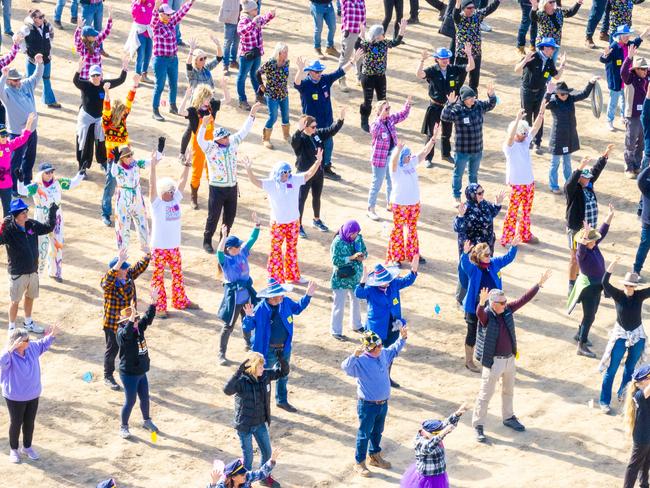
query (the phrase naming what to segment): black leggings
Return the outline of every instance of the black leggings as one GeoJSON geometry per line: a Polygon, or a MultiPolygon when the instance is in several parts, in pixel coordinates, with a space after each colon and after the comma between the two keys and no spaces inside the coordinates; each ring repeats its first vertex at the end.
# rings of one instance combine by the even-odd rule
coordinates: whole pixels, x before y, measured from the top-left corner
{"type": "Polygon", "coordinates": [[[376,94],[377,100],[386,100],[386,75],[361,75],[360,79],[363,91],[364,100],[360,107],[360,111],[361,115],[368,116],[371,114],[372,108],[373,94],[376,94]]]}
{"type": "Polygon", "coordinates": [[[643,445],[634,443],[633,446],[631,455],[625,473],[623,488],[634,488],[638,476],[639,477],[640,487],[643,488],[649,486],[650,454],[650,445],[647,444],[643,445]]]}
{"type": "Polygon", "coordinates": [[[23,445],[26,449],[31,447],[35,423],[35,419],[38,409],[39,397],[28,401],[16,401],[5,398],[6,403],[9,411],[10,422],[9,429],[9,438],[10,448],[16,450],[19,446],[19,437],[22,426],[23,440],[23,445]]]}
{"type": "Polygon", "coordinates": [[[204,241],[211,241],[217,226],[223,209],[223,224],[227,226],[229,233],[235,219],[238,199],[238,186],[228,187],[218,187],[209,185],[208,214],[205,226],[204,237],[204,241]]]}
{"type": "Polygon", "coordinates": [[[322,170],[318,170],[316,174],[300,188],[299,201],[300,221],[302,226],[302,218],[306,201],[311,188],[312,192],[312,204],[314,220],[320,220],[321,196],[324,183],[324,174],[322,170]]]}
{"type": "Polygon", "coordinates": [[[465,319],[467,326],[467,330],[465,342],[466,346],[474,347],[476,342],[478,319],[477,315],[475,313],[471,313],[465,312],[465,319]]]}
{"type": "MultiPolygon", "coordinates": [[[[229,323],[223,325],[220,337],[220,356],[225,356],[227,349],[229,338],[233,331],[235,324],[240,317],[243,323],[244,313],[243,309],[244,304],[239,304],[235,306],[235,310],[229,323]]],[[[251,346],[251,332],[243,332],[244,339],[249,349],[251,346]]]]}
{"type": "Polygon", "coordinates": [[[583,318],[579,330],[580,342],[584,343],[587,342],[590,329],[594,321],[599,306],[601,295],[602,285],[599,283],[587,286],[582,292],[580,296],[580,301],[582,305],[583,313],[583,318]]]}
{"type": "MultiPolygon", "coordinates": [[[[522,88],[520,89],[521,107],[526,111],[526,120],[531,128],[540,110],[542,101],[546,92],[543,88],[535,92],[522,88]]],[[[535,136],[534,143],[540,146],[543,132],[543,122],[542,125],[535,136]]]]}
{"type": "MultiPolygon", "coordinates": [[[[470,72],[468,76],[468,80],[467,84],[478,94],[478,88],[480,80],[481,56],[474,56],[475,68],[470,72]]],[[[468,62],[466,57],[458,55],[455,59],[454,64],[467,64],[468,62]]],[[[449,50],[454,51],[456,47],[454,42],[454,48],[449,50]]]]}
{"type": "Polygon", "coordinates": [[[384,0],[384,18],[382,24],[386,37],[388,37],[387,33],[387,29],[391,21],[392,17],[392,12],[394,8],[396,13],[396,18],[395,20],[393,38],[397,38],[399,31],[399,24],[403,16],[403,0],[384,0]]]}
{"type": "Polygon", "coordinates": [[[106,166],[107,157],[106,152],[105,141],[99,141],[94,138],[95,125],[94,123],[89,126],[86,138],[83,147],[80,147],[78,141],[75,136],[76,146],[76,155],[79,169],[90,168],[93,160],[93,150],[97,161],[102,167],[106,166]]]}

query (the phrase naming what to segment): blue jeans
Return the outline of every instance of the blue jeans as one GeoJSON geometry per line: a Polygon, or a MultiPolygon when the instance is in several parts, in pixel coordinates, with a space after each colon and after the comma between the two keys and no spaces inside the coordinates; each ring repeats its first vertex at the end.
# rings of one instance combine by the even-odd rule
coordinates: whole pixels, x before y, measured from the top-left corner
{"type": "Polygon", "coordinates": [[[517,47],[524,47],[526,43],[526,34],[530,28],[530,35],[529,42],[531,46],[535,46],[535,41],[537,34],[537,23],[532,23],[530,16],[532,5],[525,5],[520,2],[520,6],[522,14],[518,31],[517,40],[517,47]]]}
{"type": "Polygon", "coordinates": [[[156,80],[155,79],[153,102],[152,104],[154,109],[159,108],[161,96],[166,83],[169,79],[169,104],[176,104],[178,73],[178,59],[176,55],[174,56],[157,56],[153,58],[153,67],[156,80]]]}
{"type": "Polygon", "coordinates": [[[244,56],[239,56],[239,69],[236,83],[239,101],[246,101],[247,99],[245,91],[245,85],[246,77],[249,76],[252,84],[254,93],[256,93],[259,87],[259,83],[255,75],[261,63],[261,55],[251,60],[247,60],[244,56]]]}
{"type": "Polygon", "coordinates": [[[617,370],[624,355],[627,349],[627,357],[625,363],[621,384],[616,395],[621,397],[626,386],[630,381],[636,365],[640,358],[645,346],[645,339],[640,340],[630,348],[625,347],[625,339],[619,338],[616,342],[611,352],[610,365],[604,374],[601,388],[600,401],[600,405],[609,405],[611,401],[612,389],[617,370]]]}
{"type": "Polygon", "coordinates": [[[269,129],[273,128],[274,125],[277,120],[278,109],[280,110],[281,116],[281,123],[285,125],[289,124],[289,103],[288,96],[280,100],[271,99],[269,96],[265,96],[269,113],[269,116],[265,125],[265,128],[269,129]]]}
{"type": "MultiPolygon", "coordinates": [[[[44,65],[43,78],[43,85],[42,102],[47,105],[51,104],[56,102],[56,98],[52,89],[50,77],[51,73],[51,62],[44,65]]],[[[26,62],[26,68],[27,76],[31,76],[36,70],[36,65],[32,64],[28,59],[26,62]]]]}
{"type": "Polygon", "coordinates": [[[454,198],[460,198],[461,194],[462,181],[462,177],[465,171],[465,167],[469,165],[469,183],[477,183],[477,176],[482,156],[482,151],[475,153],[462,153],[456,152],[454,159],[455,163],[453,172],[452,185],[453,194],[454,198]]]}
{"type": "MultiPolygon", "coordinates": [[[[62,13],[65,6],[68,0],[58,0],[55,9],[54,16],[54,20],[60,22],[62,17],[62,13]]],[[[71,19],[76,19],[78,14],[78,0],[71,0],[71,7],[70,5],[71,13],[71,19]]]]}
{"type": "Polygon", "coordinates": [[[586,28],[586,36],[592,36],[596,30],[597,26],[601,19],[605,10],[607,4],[607,0],[593,0],[586,28]]]}
{"type": "Polygon", "coordinates": [[[85,26],[91,26],[100,33],[102,31],[103,13],[103,2],[93,4],[83,4],[81,5],[83,24],[85,26]]]}
{"type": "Polygon", "coordinates": [[[0,200],[2,205],[3,213],[3,217],[7,217],[10,213],[10,203],[12,199],[12,188],[7,188],[5,189],[0,189],[0,200]]]}
{"type": "Polygon", "coordinates": [[[136,68],[136,73],[139,74],[145,73],[148,71],[152,53],[152,39],[148,36],[142,34],[138,34],[138,39],[140,43],[137,51],[136,68]]]}
{"type": "Polygon", "coordinates": [[[650,226],[643,225],[641,231],[640,242],[637,251],[635,261],[633,266],[634,272],[638,274],[641,272],[649,250],[650,250],[650,226]]]}
{"type": "Polygon", "coordinates": [[[11,16],[12,4],[11,0],[2,0],[3,16],[4,29],[5,33],[12,32],[11,25],[11,16]]]}
{"type": "Polygon", "coordinates": [[[333,152],[334,142],[333,138],[327,138],[323,143],[323,159],[322,163],[324,168],[331,166],[331,157],[333,152]]]}
{"type": "Polygon", "coordinates": [[[571,154],[564,154],[562,155],[552,155],[551,164],[549,171],[549,185],[551,190],[559,190],[558,174],[558,170],[560,162],[560,159],[562,159],[563,169],[563,173],[565,182],[570,178],[572,170],[571,169],[571,154]]]}
{"type": "Polygon", "coordinates": [[[271,443],[269,433],[266,424],[263,423],[256,426],[252,427],[248,433],[237,431],[238,434],[243,455],[243,463],[244,467],[247,471],[251,471],[254,458],[252,439],[254,437],[261,452],[261,460],[260,467],[270,459],[272,451],[271,443]]]}
{"type": "Polygon", "coordinates": [[[101,207],[102,207],[102,216],[110,220],[112,213],[112,199],[115,193],[116,183],[115,178],[111,174],[110,167],[111,169],[111,164],[107,164],[106,169],[105,182],[103,191],[101,207]]]}
{"type": "MultiPolygon", "coordinates": [[[[176,11],[179,10],[184,2],[184,0],[169,0],[168,4],[169,2],[170,7],[176,11]]],[[[180,27],[180,23],[178,23],[175,27],[176,39],[178,45],[182,41],[180,27]]]]}
{"type": "Polygon", "coordinates": [[[358,400],[357,411],[359,419],[359,426],[356,439],[356,444],[355,459],[358,464],[365,461],[367,453],[375,454],[381,451],[380,444],[388,408],[388,402],[380,405],[366,402],[362,400],[358,400]],[[368,450],[368,443],[371,444],[368,450]]]}
{"type": "MultiPolygon", "coordinates": [[[[275,397],[277,405],[278,404],[288,403],[287,394],[287,388],[288,376],[285,377],[281,378],[276,381],[276,390],[275,397]]],[[[279,362],[276,355],[276,349],[270,348],[270,346],[265,357],[265,368],[272,368],[279,367],[279,362]]],[[[283,350],[283,357],[289,364],[291,354],[283,350]]]]}
{"type": "Polygon", "coordinates": [[[223,66],[228,67],[230,63],[237,60],[237,54],[239,43],[239,36],[237,32],[237,24],[230,24],[226,23],[224,26],[224,45],[223,66]]]}
{"type": "Polygon", "coordinates": [[[327,43],[327,47],[333,47],[334,43],[334,37],[336,29],[336,14],[331,2],[326,5],[310,2],[310,8],[312,17],[314,21],[314,48],[321,48],[321,35],[323,27],[323,20],[326,24],[328,29],[327,43]]]}
{"type": "Polygon", "coordinates": [[[120,373],[120,377],[124,388],[125,396],[125,402],[121,411],[121,425],[128,426],[129,418],[136,401],[136,396],[140,401],[140,407],[144,421],[150,419],[149,406],[149,393],[148,382],[146,374],[138,375],[127,375],[120,373]]]}
{"type": "MultiPolygon", "coordinates": [[[[35,162],[36,156],[38,136],[36,131],[31,133],[31,134],[26,143],[20,147],[15,149],[11,157],[11,172],[12,176],[18,167],[22,168],[24,179],[24,185],[31,184],[33,167],[35,162]]],[[[13,191],[17,191],[17,180],[14,178],[13,185],[13,191]]],[[[10,139],[14,139],[20,136],[18,134],[10,134],[10,139]]]]}
{"type": "Polygon", "coordinates": [[[625,108],[625,98],[622,93],[624,93],[622,89],[617,91],[609,89],[609,93],[610,97],[607,110],[607,119],[609,122],[613,122],[615,118],[616,114],[616,109],[620,108],[621,115],[623,115],[625,108]]]}
{"type": "Polygon", "coordinates": [[[372,172],[372,179],[368,197],[368,208],[371,209],[375,207],[378,194],[383,184],[385,178],[387,186],[386,189],[386,200],[388,205],[392,188],[392,183],[390,177],[390,173],[388,170],[388,161],[385,167],[377,167],[371,164],[372,172]]]}

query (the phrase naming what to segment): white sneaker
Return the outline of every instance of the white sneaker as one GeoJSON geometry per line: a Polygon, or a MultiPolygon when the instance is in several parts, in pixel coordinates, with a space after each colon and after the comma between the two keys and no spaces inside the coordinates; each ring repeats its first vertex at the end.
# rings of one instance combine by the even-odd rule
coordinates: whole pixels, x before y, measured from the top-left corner
{"type": "Polygon", "coordinates": [[[375,221],[379,221],[380,219],[380,217],[375,213],[374,209],[368,209],[367,214],[367,215],[371,220],[375,221]]]}
{"type": "Polygon", "coordinates": [[[41,457],[38,454],[32,447],[29,448],[21,447],[19,453],[28,457],[32,460],[37,460],[41,457]]]}
{"type": "Polygon", "coordinates": [[[613,126],[613,121],[608,121],[607,124],[609,131],[615,131],[614,124],[613,126]]]}
{"type": "Polygon", "coordinates": [[[9,457],[9,461],[12,463],[13,463],[17,464],[21,462],[18,450],[10,449],[9,457]]]}
{"type": "Polygon", "coordinates": [[[121,425],[119,434],[122,439],[126,439],[130,438],[130,433],[128,427],[129,426],[122,426],[121,425]]]}
{"type": "Polygon", "coordinates": [[[480,30],[483,32],[491,32],[492,30],[491,26],[484,21],[480,23],[480,30]]]}
{"type": "Polygon", "coordinates": [[[44,328],[40,326],[33,321],[29,324],[23,322],[23,328],[24,328],[28,331],[38,334],[40,334],[44,333],[44,328]]]}

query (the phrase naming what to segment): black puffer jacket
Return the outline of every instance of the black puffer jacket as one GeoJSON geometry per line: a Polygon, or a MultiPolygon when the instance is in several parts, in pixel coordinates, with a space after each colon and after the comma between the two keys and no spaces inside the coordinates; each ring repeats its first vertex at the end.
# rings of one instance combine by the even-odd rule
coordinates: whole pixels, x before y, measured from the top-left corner
{"type": "MultiPolygon", "coordinates": [[[[585,199],[583,189],[579,182],[581,171],[576,168],[566,183],[564,190],[567,204],[566,209],[566,215],[567,227],[574,231],[580,230],[583,226],[585,215],[585,199]]],[[[593,187],[608,162],[608,157],[601,156],[596,163],[591,169],[592,176],[591,180],[593,192],[593,187]]]]}
{"type": "Polygon", "coordinates": [[[280,368],[270,369],[265,369],[261,377],[257,378],[238,370],[225,385],[223,390],[226,395],[235,395],[234,427],[240,432],[247,433],[253,427],[263,423],[270,424],[271,418],[270,414],[271,390],[270,382],[288,376],[290,369],[289,364],[284,358],[280,358],[280,368]]]}

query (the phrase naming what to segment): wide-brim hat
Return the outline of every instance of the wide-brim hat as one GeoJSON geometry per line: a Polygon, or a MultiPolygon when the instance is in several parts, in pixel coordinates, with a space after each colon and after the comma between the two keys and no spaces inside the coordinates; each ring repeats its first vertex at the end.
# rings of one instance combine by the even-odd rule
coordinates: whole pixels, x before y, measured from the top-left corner
{"type": "Polygon", "coordinates": [[[257,293],[257,298],[270,298],[280,296],[285,296],[289,292],[293,290],[293,286],[279,283],[275,278],[269,278],[267,283],[267,287],[257,293]]]}
{"type": "Polygon", "coordinates": [[[650,365],[646,364],[639,366],[634,372],[632,378],[635,381],[640,381],[646,378],[650,375],[650,365]]]}
{"type": "Polygon", "coordinates": [[[636,287],[640,285],[640,278],[638,274],[634,272],[627,272],[622,280],[619,282],[623,284],[623,285],[636,287]]]}
{"type": "Polygon", "coordinates": [[[622,36],[629,35],[635,33],[634,29],[630,28],[630,26],[626,24],[624,24],[617,27],[616,31],[612,34],[612,37],[615,41],[618,37],[622,36]]]}
{"type": "Polygon", "coordinates": [[[556,85],[556,93],[564,94],[568,94],[567,95],[571,93],[572,89],[568,87],[568,86],[565,82],[561,82],[556,85]]]}
{"type": "Polygon", "coordinates": [[[217,140],[231,136],[231,132],[227,129],[223,127],[219,127],[214,130],[213,135],[213,140],[217,140]]]}
{"type": "Polygon", "coordinates": [[[552,37],[543,37],[536,45],[537,48],[551,47],[556,48],[556,49],[560,47],[555,41],[556,40],[552,37]]]}
{"type": "Polygon", "coordinates": [[[8,73],[7,75],[7,79],[10,80],[21,80],[22,78],[22,76],[20,72],[13,68],[11,68],[8,73]]]}
{"type": "Polygon", "coordinates": [[[649,66],[647,60],[643,57],[635,56],[633,60],[632,67],[632,69],[636,69],[634,68],[641,69],[646,68],[646,70],[649,66]]]}
{"type": "Polygon", "coordinates": [[[453,53],[448,49],[443,47],[442,48],[438,48],[433,54],[432,56],[436,59],[449,59],[453,57],[453,53]]]}
{"type": "Polygon", "coordinates": [[[584,228],[581,232],[580,237],[581,240],[585,240],[590,242],[599,240],[602,236],[601,235],[597,230],[593,229],[589,230],[588,234],[584,228]]]}
{"type": "Polygon", "coordinates": [[[325,70],[325,65],[318,60],[316,60],[304,67],[303,71],[306,72],[310,71],[321,72],[325,70]]]}
{"type": "MultiPolygon", "coordinates": [[[[116,265],[118,261],[118,257],[115,257],[109,262],[108,266],[110,270],[111,269],[116,265]]],[[[123,262],[120,268],[122,270],[128,269],[130,266],[130,265],[127,261],[123,262]]]]}
{"type": "Polygon", "coordinates": [[[396,267],[385,267],[381,264],[377,264],[372,272],[368,276],[366,286],[378,286],[387,285],[396,278],[399,274],[399,269],[396,267]]]}
{"type": "Polygon", "coordinates": [[[127,145],[123,145],[125,146],[120,146],[119,151],[119,158],[120,160],[124,158],[133,156],[133,152],[129,146],[127,145]]]}
{"type": "Polygon", "coordinates": [[[29,208],[29,206],[20,198],[19,198],[12,200],[10,203],[10,212],[13,216],[13,214],[17,214],[29,208]]]}
{"type": "MultiPolygon", "coordinates": [[[[131,305],[120,310],[120,318],[118,319],[118,323],[121,323],[126,322],[131,320],[132,312],[133,308],[131,305]]],[[[134,319],[138,319],[141,315],[136,311],[134,319]]]]}

